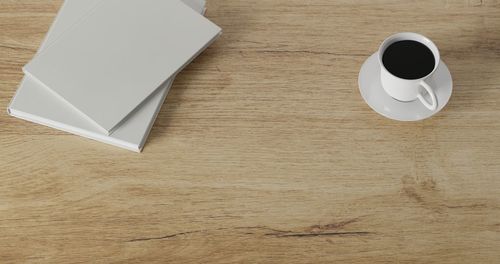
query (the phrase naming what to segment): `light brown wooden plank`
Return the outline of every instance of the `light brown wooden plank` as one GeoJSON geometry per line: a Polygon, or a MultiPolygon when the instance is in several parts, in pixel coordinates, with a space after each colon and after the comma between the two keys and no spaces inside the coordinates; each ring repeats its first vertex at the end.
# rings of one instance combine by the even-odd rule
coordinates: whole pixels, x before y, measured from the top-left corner
{"type": "MultiPolygon", "coordinates": [[[[335,263],[499,263],[500,253],[500,2],[492,0],[427,0],[423,1],[369,0],[352,1],[342,0],[209,0],[207,16],[224,29],[224,35],[179,76],[161,112],[143,154],[137,154],[12,118],[0,110],[0,263],[335,263]],[[357,75],[362,62],[374,52],[385,37],[399,31],[418,31],[436,41],[454,77],[454,94],[448,106],[433,118],[417,123],[399,123],[379,117],[363,102],[357,88],[357,75]]],[[[6,108],[22,76],[21,68],[35,53],[62,1],[34,0],[1,0],[0,8],[0,108],[6,108]]]]}

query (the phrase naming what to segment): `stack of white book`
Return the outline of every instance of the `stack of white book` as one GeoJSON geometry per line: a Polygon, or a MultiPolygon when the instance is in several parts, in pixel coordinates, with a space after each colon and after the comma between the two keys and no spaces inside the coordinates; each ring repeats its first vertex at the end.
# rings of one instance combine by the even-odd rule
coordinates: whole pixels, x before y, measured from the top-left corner
{"type": "Polygon", "coordinates": [[[66,0],[35,57],[23,69],[25,76],[8,109],[12,116],[134,151],[140,152],[177,73],[213,42],[221,34],[221,29],[203,16],[206,0],[66,0]]]}

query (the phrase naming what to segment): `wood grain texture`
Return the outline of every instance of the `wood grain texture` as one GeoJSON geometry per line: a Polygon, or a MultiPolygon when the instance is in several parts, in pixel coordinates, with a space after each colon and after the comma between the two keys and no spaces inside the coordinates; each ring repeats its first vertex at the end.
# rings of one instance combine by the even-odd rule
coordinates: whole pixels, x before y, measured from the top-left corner
{"type": "MultiPolygon", "coordinates": [[[[209,0],[207,16],[224,29],[224,35],[179,76],[158,118],[144,152],[137,154],[13,118],[0,110],[0,263],[6,263],[442,263],[500,263],[500,2],[493,0],[426,0],[420,1],[374,0],[209,0]],[[454,94],[448,106],[433,118],[420,122],[404,123],[388,120],[371,111],[358,92],[357,75],[363,61],[374,52],[385,37],[399,31],[416,31],[428,36],[436,42],[454,78],[454,94]]],[[[62,0],[0,0],[0,108],[6,108],[22,77],[21,67],[34,55],[59,7],[62,0]]]]}

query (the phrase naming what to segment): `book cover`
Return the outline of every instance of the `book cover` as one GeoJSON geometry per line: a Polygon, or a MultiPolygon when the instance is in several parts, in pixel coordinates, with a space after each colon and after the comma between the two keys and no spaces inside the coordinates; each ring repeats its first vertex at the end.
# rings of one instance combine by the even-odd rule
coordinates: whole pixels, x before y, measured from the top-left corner
{"type": "Polygon", "coordinates": [[[109,134],[131,113],[145,100],[150,96],[168,79],[173,76],[209,45],[220,33],[220,28],[179,1],[150,0],[146,1],[126,0],[106,0],[97,4],[86,18],[79,21],[24,67],[24,73],[51,90],[56,96],[70,104],[103,132],[109,134]]]}

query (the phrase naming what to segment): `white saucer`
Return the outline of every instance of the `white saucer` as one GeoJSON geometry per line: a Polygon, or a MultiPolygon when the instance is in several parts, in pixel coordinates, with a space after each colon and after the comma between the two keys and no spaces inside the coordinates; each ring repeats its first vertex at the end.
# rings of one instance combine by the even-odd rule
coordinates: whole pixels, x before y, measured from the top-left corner
{"type": "Polygon", "coordinates": [[[401,121],[419,121],[430,117],[442,110],[448,102],[451,96],[453,87],[451,73],[443,61],[441,61],[434,75],[427,79],[426,81],[435,91],[438,103],[438,107],[434,112],[425,107],[418,99],[410,102],[403,102],[396,100],[387,94],[381,85],[380,74],[380,65],[378,61],[378,51],[366,60],[361,69],[358,80],[360,92],[366,103],[376,112],[390,119],[401,121]]]}

